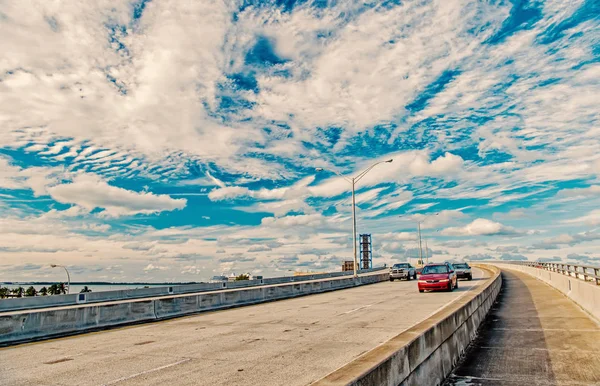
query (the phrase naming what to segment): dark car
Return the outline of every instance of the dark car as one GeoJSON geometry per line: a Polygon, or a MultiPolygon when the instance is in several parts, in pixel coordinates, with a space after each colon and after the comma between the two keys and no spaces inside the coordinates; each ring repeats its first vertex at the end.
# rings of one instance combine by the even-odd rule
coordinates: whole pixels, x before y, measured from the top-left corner
{"type": "Polygon", "coordinates": [[[472,271],[470,266],[466,263],[454,263],[453,266],[455,270],[456,275],[458,279],[463,279],[472,280],[472,271]]]}
{"type": "Polygon", "coordinates": [[[423,268],[418,278],[418,288],[421,293],[427,290],[440,290],[451,291],[456,288],[458,288],[458,283],[454,268],[450,263],[437,263],[435,264],[429,264],[424,267],[423,268]]]}
{"type": "Polygon", "coordinates": [[[414,267],[408,263],[399,263],[393,265],[390,269],[389,278],[390,276],[390,281],[394,281],[396,279],[405,279],[410,280],[416,278],[416,271],[414,267]]]}

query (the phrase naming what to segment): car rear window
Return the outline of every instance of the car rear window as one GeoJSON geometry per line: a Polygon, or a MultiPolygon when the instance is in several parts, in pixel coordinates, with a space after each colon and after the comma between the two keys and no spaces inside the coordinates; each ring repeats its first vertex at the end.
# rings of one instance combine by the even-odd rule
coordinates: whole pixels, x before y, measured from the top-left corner
{"type": "Polygon", "coordinates": [[[422,269],[422,274],[431,274],[448,273],[448,267],[444,265],[438,265],[434,266],[427,266],[422,269]]]}
{"type": "Polygon", "coordinates": [[[460,264],[454,264],[454,267],[460,269],[465,269],[470,267],[466,264],[462,263],[460,264]]]}

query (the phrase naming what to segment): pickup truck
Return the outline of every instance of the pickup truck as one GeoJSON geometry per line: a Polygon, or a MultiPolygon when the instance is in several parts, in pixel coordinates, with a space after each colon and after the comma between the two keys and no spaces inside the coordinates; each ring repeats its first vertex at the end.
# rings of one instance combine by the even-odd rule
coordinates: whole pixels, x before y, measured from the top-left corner
{"type": "Polygon", "coordinates": [[[416,275],[417,275],[416,271],[414,267],[408,263],[399,263],[393,265],[390,269],[389,278],[390,276],[390,281],[394,281],[396,279],[408,279],[406,280],[416,279],[416,275]]]}

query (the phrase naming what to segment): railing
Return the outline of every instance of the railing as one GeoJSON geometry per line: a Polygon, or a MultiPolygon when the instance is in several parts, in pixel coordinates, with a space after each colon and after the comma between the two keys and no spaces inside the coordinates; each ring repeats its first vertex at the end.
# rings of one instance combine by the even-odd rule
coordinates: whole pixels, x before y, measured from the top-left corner
{"type": "Polygon", "coordinates": [[[600,285],[600,267],[580,265],[579,264],[561,263],[526,261],[489,261],[489,263],[497,263],[519,265],[532,267],[558,273],[588,282],[595,282],[596,285],[600,285]]]}

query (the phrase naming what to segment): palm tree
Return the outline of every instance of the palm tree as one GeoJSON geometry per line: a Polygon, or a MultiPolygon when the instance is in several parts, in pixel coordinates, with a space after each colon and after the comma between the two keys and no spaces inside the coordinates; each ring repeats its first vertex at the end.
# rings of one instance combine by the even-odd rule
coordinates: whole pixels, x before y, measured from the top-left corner
{"type": "Polygon", "coordinates": [[[235,281],[238,281],[249,280],[249,275],[245,274],[241,274],[235,278],[235,281]]]}
{"type": "Polygon", "coordinates": [[[59,294],[65,294],[67,293],[66,286],[64,283],[60,283],[58,287],[59,289],[59,294]]]}
{"type": "Polygon", "coordinates": [[[42,287],[39,291],[39,294],[42,296],[47,296],[48,294],[48,289],[46,287],[42,287]]]}
{"type": "Polygon", "coordinates": [[[36,289],[32,286],[30,286],[25,292],[25,296],[29,297],[33,297],[37,295],[37,293],[36,289]]]}
{"type": "Polygon", "coordinates": [[[16,295],[16,297],[22,297],[24,292],[24,288],[19,286],[19,287],[14,289],[11,291],[13,295],[16,295]]]}
{"type": "Polygon", "coordinates": [[[87,287],[89,286],[84,286],[83,289],[81,289],[80,293],[85,293],[92,292],[92,290],[87,287]]]}
{"type": "Polygon", "coordinates": [[[0,298],[5,298],[9,296],[10,292],[11,291],[8,288],[4,287],[1,288],[0,289],[0,298]]]}
{"type": "Polygon", "coordinates": [[[56,295],[60,293],[59,287],[58,284],[52,284],[48,289],[48,293],[51,295],[56,295]]]}

